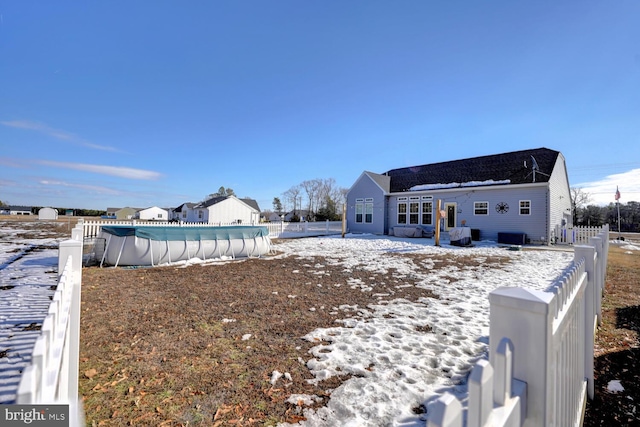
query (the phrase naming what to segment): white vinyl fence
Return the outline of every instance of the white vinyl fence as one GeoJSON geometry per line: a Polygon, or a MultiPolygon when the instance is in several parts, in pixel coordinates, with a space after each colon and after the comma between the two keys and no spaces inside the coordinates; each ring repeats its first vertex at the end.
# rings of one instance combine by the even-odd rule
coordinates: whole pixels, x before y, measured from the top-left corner
{"type": "Polygon", "coordinates": [[[82,403],[78,393],[79,368],[80,319],[82,252],[82,229],[77,227],[72,232],[72,239],[61,242],[59,246],[58,281],[56,290],[41,329],[41,334],[35,341],[31,364],[23,370],[19,385],[16,400],[16,404],[69,404],[69,426],[74,427],[84,425],[84,413],[82,403]]]}
{"type": "Polygon", "coordinates": [[[555,238],[555,243],[560,244],[588,244],[590,238],[597,236],[602,231],[602,227],[575,226],[575,227],[564,228],[558,225],[554,230],[555,238]]]}
{"type": "Polygon", "coordinates": [[[342,233],[342,221],[310,222],[269,222],[253,224],[223,223],[193,223],[179,222],[175,223],[156,221],[124,220],[93,220],[89,221],[81,219],[77,222],[83,226],[83,238],[95,238],[99,233],[102,226],[119,225],[130,225],[176,227],[213,227],[243,225],[251,225],[268,227],[270,238],[277,238],[306,237],[323,235],[338,234],[342,233]]]}
{"type": "MultiPolygon", "coordinates": [[[[489,361],[481,360],[473,369],[469,378],[469,401],[466,416],[467,426],[527,427],[582,426],[586,399],[594,397],[594,349],[595,331],[601,317],[602,296],[605,282],[609,229],[606,225],[587,245],[576,245],[572,263],[546,292],[517,287],[500,287],[490,294],[490,340],[489,361]]],[[[462,406],[451,394],[445,394],[435,402],[428,423],[428,427],[461,427],[464,420],[462,406]]]]}

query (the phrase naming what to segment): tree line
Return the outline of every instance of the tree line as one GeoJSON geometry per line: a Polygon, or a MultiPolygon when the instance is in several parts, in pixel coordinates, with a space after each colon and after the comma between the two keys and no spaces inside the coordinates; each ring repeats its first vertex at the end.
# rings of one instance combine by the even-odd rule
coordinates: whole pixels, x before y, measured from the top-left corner
{"type": "Polygon", "coordinates": [[[323,221],[327,220],[334,221],[342,219],[342,207],[346,200],[346,194],[348,189],[337,186],[335,179],[331,178],[324,179],[316,178],[317,179],[306,180],[298,184],[291,187],[282,194],[282,199],[278,197],[274,197],[273,202],[273,211],[266,214],[275,213],[282,218],[285,214],[291,213],[289,221],[295,222],[299,221],[303,218],[308,221],[323,221]]]}
{"type": "Polygon", "coordinates": [[[601,206],[590,204],[590,195],[578,188],[571,188],[574,216],[573,220],[575,225],[584,226],[601,226],[609,223],[611,231],[632,232],[640,232],[640,202],[632,201],[625,203],[611,203],[606,206],[601,206]]]}

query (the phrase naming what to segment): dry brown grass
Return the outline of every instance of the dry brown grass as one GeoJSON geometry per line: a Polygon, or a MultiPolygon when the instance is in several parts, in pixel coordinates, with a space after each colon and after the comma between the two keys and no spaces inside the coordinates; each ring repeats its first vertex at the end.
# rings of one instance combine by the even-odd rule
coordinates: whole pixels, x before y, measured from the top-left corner
{"type": "Polygon", "coordinates": [[[603,300],[603,309],[602,323],[598,329],[595,348],[596,354],[595,369],[596,373],[595,384],[595,397],[593,401],[588,402],[584,426],[640,426],[640,251],[627,251],[615,246],[610,246],[605,293],[603,300]],[[620,393],[611,393],[607,389],[610,380],[620,380],[625,390],[620,393]]]}
{"type": "Polygon", "coordinates": [[[371,293],[347,284],[350,278],[376,282],[378,292],[409,300],[436,296],[416,286],[396,287],[412,283],[412,278],[399,278],[394,270],[384,274],[348,270],[328,264],[324,258],[306,259],[287,258],[278,259],[253,259],[219,265],[128,269],[84,268],[83,277],[80,383],[88,425],[272,425],[282,421],[294,422],[302,419],[300,405],[284,402],[293,393],[314,394],[325,398],[317,405],[323,405],[332,390],[347,378],[334,378],[314,386],[305,380],[312,378],[304,363],[309,358],[308,350],[321,342],[309,342],[301,338],[316,328],[336,326],[335,319],[358,315],[358,308],[379,301],[371,293]],[[274,385],[269,381],[274,370],[291,374],[292,381],[279,381],[274,385]]]}

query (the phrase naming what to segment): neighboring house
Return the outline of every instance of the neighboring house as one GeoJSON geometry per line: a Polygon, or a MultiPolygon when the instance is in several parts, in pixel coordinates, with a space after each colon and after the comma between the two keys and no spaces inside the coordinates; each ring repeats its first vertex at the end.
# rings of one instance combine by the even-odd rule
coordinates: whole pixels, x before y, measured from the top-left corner
{"type": "Polygon", "coordinates": [[[390,229],[397,226],[435,226],[437,202],[441,201],[440,209],[446,216],[440,226],[443,231],[464,225],[479,230],[481,239],[498,240],[498,233],[525,233],[528,242],[547,243],[554,242],[556,226],[572,226],[571,196],[564,156],[560,152],[544,148],[539,148],[514,152],[390,170],[382,174],[364,171],[347,193],[347,224],[350,232],[388,234],[390,229]]]}
{"type": "Polygon", "coordinates": [[[107,207],[106,213],[103,217],[103,219],[116,219],[117,217],[116,212],[122,208],[118,208],[110,207],[108,209],[107,207]]]}
{"type": "Polygon", "coordinates": [[[135,219],[145,220],[162,221],[168,221],[169,217],[169,214],[167,210],[155,206],[143,209],[139,209],[134,215],[135,219]]]}
{"type": "Polygon", "coordinates": [[[185,222],[197,222],[197,214],[194,210],[194,207],[198,204],[194,203],[187,202],[182,204],[176,208],[174,208],[171,219],[180,221],[185,222]]]}
{"type": "Polygon", "coordinates": [[[212,198],[200,203],[193,207],[193,211],[195,216],[195,222],[214,223],[221,223],[226,224],[230,223],[247,224],[258,224],[260,217],[260,208],[255,200],[246,198],[240,199],[234,196],[220,196],[212,198]]]}
{"type": "Polygon", "coordinates": [[[32,207],[26,206],[4,206],[0,207],[0,214],[5,215],[31,215],[32,213],[32,207]]]}
{"type": "Polygon", "coordinates": [[[308,210],[296,210],[294,211],[285,213],[284,216],[284,221],[289,222],[293,220],[296,215],[302,223],[302,221],[307,221],[310,216],[308,210]]]}
{"type": "Polygon", "coordinates": [[[138,208],[124,207],[126,208],[121,208],[115,211],[115,218],[118,220],[130,220],[134,218],[136,214],[140,209],[138,208]]]}
{"type": "Polygon", "coordinates": [[[38,219],[41,220],[54,220],[58,219],[58,211],[55,209],[47,207],[43,208],[41,208],[38,212],[38,219]]]}
{"type": "Polygon", "coordinates": [[[277,222],[282,221],[282,216],[274,212],[267,212],[265,216],[265,220],[269,222],[277,222]]]}

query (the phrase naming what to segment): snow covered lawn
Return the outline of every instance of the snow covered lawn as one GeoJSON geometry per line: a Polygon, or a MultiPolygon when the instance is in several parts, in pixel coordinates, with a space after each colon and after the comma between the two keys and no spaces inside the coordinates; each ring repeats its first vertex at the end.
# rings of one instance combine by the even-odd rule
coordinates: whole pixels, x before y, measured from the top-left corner
{"type": "Polygon", "coordinates": [[[67,224],[30,221],[0,221],[0,404],[14,402],[22,370],[30,363],[35,341],[40,334],[40,328],[49,308],[57,281],[58,247],[62,234],[67,234],[67,224]]]}
{"type": "MultiPolygon", "coordinates": [[[[545,290],[574,257],[572,251],[542,250],[510,251],[491,242],[481,242],[473,248],[462,248],[446,245],[435,247],[432,239],[409,239],[369,236],[349,236],[344,239],[337,237],[290,240],[276,245],[287,256],[306,258],[322,256],[346,270],[366,270],[374,274],[395,271],[398,288],[403,286],[401,278],[411,276],[422,287],[435,293],[440,298],[421,298],[413,302],[382,292],[377,297],[380,303],[367,307],[343,306],[330,309],[344,311],[345,317],[334,327],[310,331],[305,338],[319,344],[311,350],[312,357],[304,362],[318,381],[337,375],[352,374],[351,378],[332,392],[328,406],[316,410],[304,409],[304,426],[378,426],[385,425],[408,426],[424,426],[424,411],[432,401],[445,391],[453,393],[464,402],[467,394],[466,376],[478,358],[486,357],[489,329],[489,292],[501,286],[519,286],[545,290]],[[444,268],[437,268],[438,259],[461,260],[444,268]],[[415,254],[423,256],[388,256],[396,254],[401,255],[415,254]]],[[[375,294],[380,283],[355,280],[347,285],[375,294]]],[[[295,395],[290,398],[291,403],[309,403],[316,400],[315,396],[295,395]]],[[[316,265],[317,274],[324,274],[323,265],[316,265]]]]}

